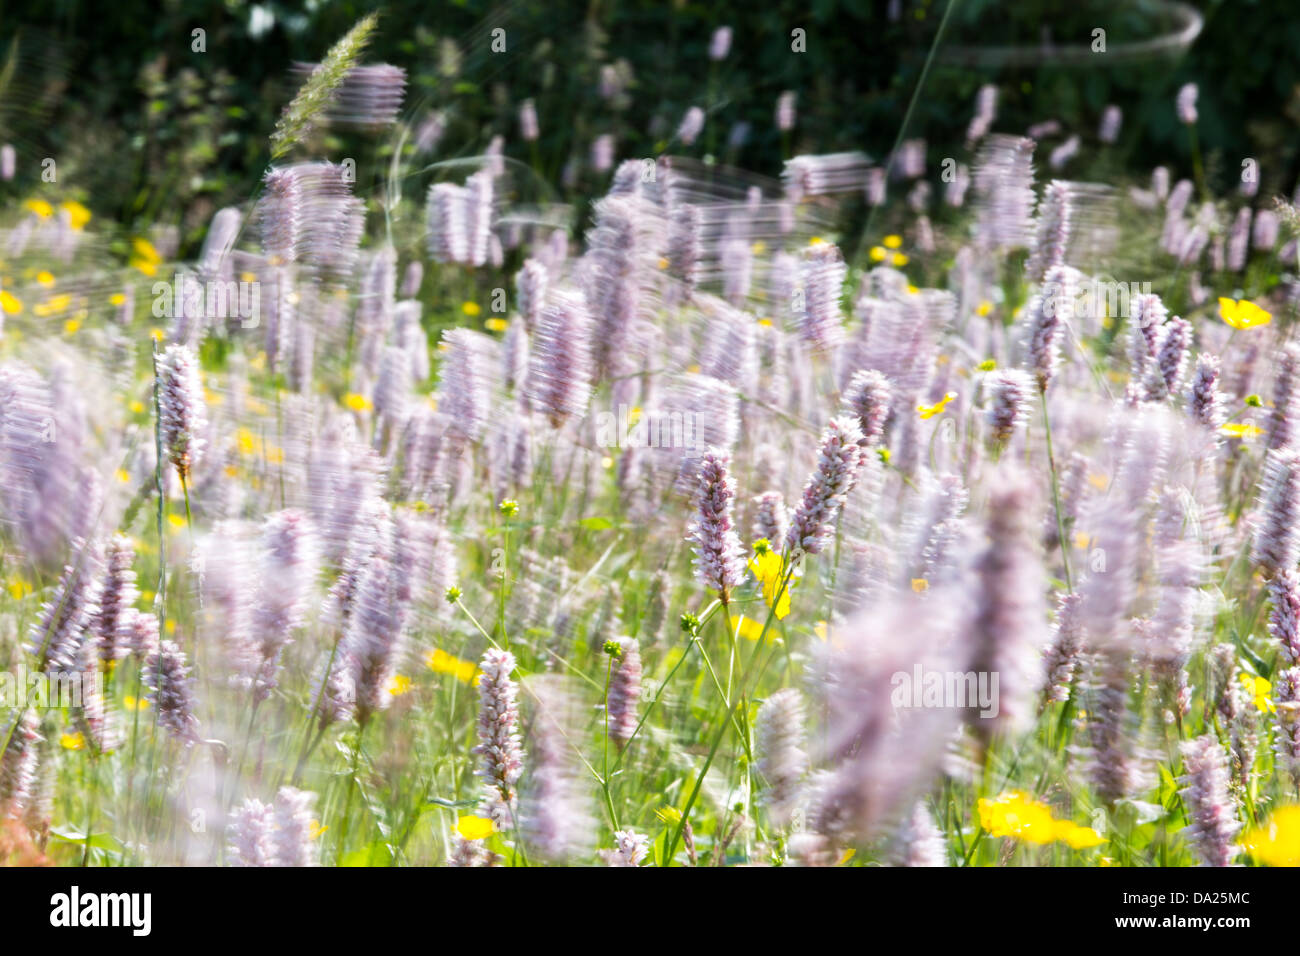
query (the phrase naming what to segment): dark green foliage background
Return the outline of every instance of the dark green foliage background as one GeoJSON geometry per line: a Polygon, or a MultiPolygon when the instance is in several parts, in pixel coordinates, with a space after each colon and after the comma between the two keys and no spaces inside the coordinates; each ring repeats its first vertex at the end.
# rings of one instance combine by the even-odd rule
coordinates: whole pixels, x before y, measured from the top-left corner
{"type": "MultiPolygon", "coordinates": [[[[39,190],[39,156],[58,159],[61,187],[131,229],[158,222],[179,223],[188,250],[216,207],[250,197],[268,160],[267,137],[294,88],[288,69],[294,61],[315,61],[366,12],[381,10],[380,30],[366,60],[392,62],[409,71],[405,118],[416,124],[432,107],[448,111],[450,127],[434,159],[479,153],[496,133],[506,135],[509,152],[554,185],[567,159],[584,159],[595,135],[613,131],[622,157],[683,150],[775,176],[789,153],[864,149],[879,158],[900,134],[927,138],[931,173],[942,155],[965,156],[962,141],[979,84],[996,81],[1002,91],[997,130],[1021,131],[1034,122],[1057,117],[1068,132],[1092,141],[1103,105],[1116,101],[1125,111],[1124,133],[1114,160],[1136,178],[1160,162],[1190,172],[1189,138],[1174,116],[1173,97],[1181,82],[1197,81],[1201,86],[1199,135],[1213,189],[1232,185],[1246,156],[1260,160],[1262,195],[1291,192],[1300,169],[1300,12],[1290,0],[1196,0],[1206,26],[1187,55],[1125,64],[1101,54],[1086,65],[976,71],[935,60],[904,130],[902,123],[946,11],[944,1],[903,0],[895,22],[884,0],[779,0],[762,4],[640,0],[593,0],[588,4],[556,2],[313,2],[37,0],[0,6],[0,48],[14,65],[0,94],[0,137],[19,146],[19,177],[5,188],[20,196],[39,190]],[[596,91],[600,65],[622,59],[631,63],[635,80],[621,109],[601,101],[596,91]],[[692,150],[667,142],[685,110],[695,103],[709,111],[705,134],[692,150]],[[535,154],[516,136],[516,105],[528,96],[537,99],[543,133],[535,154]],[[785,88],[799,93],[799,126],[788,143],[772,127],[773,102],[785,88]],[[725,23],[736,30],[731,55],[715,67],[706,53],[712,29],[725,23]],[[444,37],[456,41],[464,59],[455,73],[441,69],[439,47],[444,37]],[[737,120],[752,124],[750,141],[738,152],[726,149],[728,132],[737,120]],[[272,18],[271,28],[256,38],[249,33],[255,7],[272,18]],[[506,53],[490,52],[490,29],[506,29],[506,53]],[[791,53],[793,28],[807,30],[807,53],[791,53]],[[191,30],[206,30],[206,53],[191,52],[191,30]]],[[[1108,46],[1149,38],[1169,28],[1155,0],[954,0],[939,48],[1039,43],[1046,30],[1056,43],[1088,44],[1094,27],[1106,28],[1108,46]]],[[[391,140],[326,141],[327,153],[371,158],[372,184],[382,180],[391,140]]],[[[566,198],[590,197],[607,185],[589,175],[579,178],[566,198]]]]}

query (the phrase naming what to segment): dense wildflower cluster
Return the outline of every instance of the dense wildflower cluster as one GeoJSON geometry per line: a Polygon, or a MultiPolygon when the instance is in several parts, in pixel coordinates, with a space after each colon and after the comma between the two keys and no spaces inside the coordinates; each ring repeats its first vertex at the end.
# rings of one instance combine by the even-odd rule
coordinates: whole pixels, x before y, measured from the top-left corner
{"type": "Polygon", "coordinates": [[[691,531],[696,557],[696,574],[701,585],[719,594],[725,602],[729,594],[739,583],[743,568],[742,546],[732,521],[732,508],[736,487],[727,470],[728,461],[725,455],[710,452],[705,454],[699,470],[698,518],[691,531]]]}
{"type": "Polygon", "coordinates": [[[477,753],[482,760],[480,775],[488,792],[487,799],[492,819],[502,829],[512,826],[517,795],[515,786],[524,764],[518,725],[517,685],[512,676],[516,660],[508,651],[488,650],[481,663],[482,676],[479,680],[480,704],[477,753]]]}
{"type": "MultiPolygon", "coordinates": [[[[714,82],[634,128],[635,106],[653,85],[594,38],[590,75],[600,111],[570,124],[553,94],[496,85],[481,99],[500,112],[481,140],[439,96],[478,90],[452,37],[434,40],[441,84],[361,57],[379,21],[368,17],[315,64],[303,65],[249,202],[151,224],[138,204],[128,232],[104,227],[52,182],[2,212],[4,350],[0,354],[0,694],[12,673],[37,677],[0,721],[0,823],[58,863],[267,866],[357,865],[897,866],[1293,863],[1300,859],[1300,346],[1293,341],[1298,223],[1280,165],[1259,184],[1217,195],[1215,163],[1160,167],[1132,182],[1115,173],[1122,108],[1100,101],[1084,125],[1043,117],[1022,135],[992,82],[958,111],[964,146],[906,133],[889,153],[852,144],[817,154],[816,98],[788,89],[742,120],[720,88],[753,39],[738,22],[692,39],[714,82]],[[785,161],[754,173],[731,165],[780,145],[785,161]],[[181,306],[150,308],[153,279],[181,306]]],[[[1194,151],[1198,90],[1189,85],[1172,104],[1194,151]]]]}
{"type": "Polygon", "coordinates": [[[163,448],[182,479],[187,478],[204,447],[203,430],[206,426],[204,402],[197,357],[183,346],[170,346],[158,359],[157,383],[159,418],[159,431],[163,448]]]}

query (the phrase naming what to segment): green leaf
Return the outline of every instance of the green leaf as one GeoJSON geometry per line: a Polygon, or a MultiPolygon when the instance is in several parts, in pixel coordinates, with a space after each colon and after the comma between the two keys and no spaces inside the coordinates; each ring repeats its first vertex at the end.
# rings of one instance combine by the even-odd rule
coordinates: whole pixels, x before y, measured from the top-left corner
{"type": "MultiPolygon", "coordinates": [[[[89,842],[92,848],[107,851],[111,853],[120,854],[124,848],[122,844],[109,833],[101,832],[91,834],[89,842]]],[[[82,846],[86,846],[86,834],[72,829],[51,829],[50,836],[59,841],[82,846]]]]}
{"type": "Polygon", "coordinates": [[[481,801],[476,799],[470,799],[454,800],[446,798],[436,797],[430,797],[426,802],[424,809],[428,810],[433,809],[449,809],[453,810],[468,809],[478,806],[481,801]]]}
{"type": "Polygon", "coordinates": [[[660,832],[653,841],[651,849],[651,857],[655,866],[660,867],[671,865],[666,856],[668,844],[675,825],[667,828],[660,832]]]}
{"type": "Polygon", "coordinates": [[[388,866],[392,859],[392,850],[385,841],[377,841],[365,847],[344,854],[340,862],[340,866],[347,867],[379,867],[388,866]]]}

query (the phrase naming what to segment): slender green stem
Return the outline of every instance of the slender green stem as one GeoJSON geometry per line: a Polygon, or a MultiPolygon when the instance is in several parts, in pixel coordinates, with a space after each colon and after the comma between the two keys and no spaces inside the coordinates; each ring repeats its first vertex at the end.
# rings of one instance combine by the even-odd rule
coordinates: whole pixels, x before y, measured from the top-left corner
{"type": "MultiPolygon", "coordinates": [[[[98,807],[99,788],[99,760],[100,754],[96,752],[91,754],[90,761],[92,782],[89,809],[87,818],[83,852],[81,863],[83,868],[88,866],[90,856],[95,819],[98,807]]],[[[94,747],[93,742],[88,741],[88,746],[94,747]]]]}
{"type": "MultiPolygon", "coordinates": [[[[702,787],[704,779],[714,759],[718,748],[730,725],[730,720],[724,719],[719,721],[719,728],[714,737],[707,756],[696,778],[693,788],[681,813],[681,818],[671,837],[664,860],[670,864],[683,831],[689,820],[690,813],[702,787]]],[[[780,585],[774,597],[761,632],[757,640],[755,654],[762,644],[775,616],[775,612],[793,577],[797,561],[783,561],[784,571],[780,585]]],[[[744,699],[747,674],[742,670],[740,681],[740,700],[744,699]]],[[[728,706],[726,717],[731,717],[732,708],[728,706]]]]}
{"type": "Polygon", "coordinates": [[[358,726],[352,751],[348,777],[346,795],[335,862],[336,866],[340,864],[346,851],[348,839],[351,827],[351,811],[359,770],[362,742],[367,722],[363,720],[358,726]]]}
{"type": "Polygon", "coordinates": [[[1054,507],[1066,586],[1069,591],[1073,590],[1069,559],[1069,543],[1066,537],[1064,518],[1060,493],[1058,471],[1053,451],[1052,436],[1046,393],[1044,389],[1040,394],[1042,405],[1044,426],[1054,507]]]}

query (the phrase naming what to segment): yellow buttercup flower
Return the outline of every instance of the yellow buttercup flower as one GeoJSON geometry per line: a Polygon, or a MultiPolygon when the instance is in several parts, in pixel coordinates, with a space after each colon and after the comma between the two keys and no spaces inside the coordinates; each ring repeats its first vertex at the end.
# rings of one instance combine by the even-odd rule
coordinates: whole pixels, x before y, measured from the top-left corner
{"type": "Polygon", "coordinates": [[[47,287],[54,285],[55,281],[54,275],[47,270],[42,270],[37,273],[36,280],[40,285],[47,287]]]}
{"type": "Polygon", "coordinates": [[[246,457],[253,454],[258,444],[256,437],[248,428],[242,427],[236,431],[236,446],[239,454],[246,457]]]}
{"type": "Polygon", "coordinates": [[[891,258],[891,262],[893,266],[900,268],[907,265],[909,261],[909,257],[905,254],[900,252],[901,253],[895,253],[891,258]]]}
{"type": "Polygon", "coordinates": [[[134,256],[136,257],[155,264],[161,262],[161,256],[151,242],[141,237],[132,240],[132,248],[134,256]]]}
{"type": "Polygon", "coordinates": [[[887,250],[882,246],[873,246],[869,251],[869,256],[872,262],[883,262],[889,254],[887,250]]]}
{"type": "Polygon", "coordinates": [[[1058,828],[1060,832],[1057,839],[1065,842],[1074,849],[1082,849],[1099,845],[1105,842],[1105,839],[1092,828],[1079,826],[1067,821],[1058,821],[1058,828]]]}
{"type": "Polygon", "coordinates": [[[389,681],[386,688],[387,692],[392,696],[397,697],[401,696],[409,692],[413,686],[413,682],[411,678],[407,676],[399,674],[395,674],[389,681]]]}
{"type": "Polygon", "coordinates": [[[1070,821],[1055,819],[1046,804],[1033,800],[1023,791],[1004,791],[996,798],[981,798],[978,804],[978,813],[981,827],[995,837],[1010,837],[1038,845],[1043,845],[1054,842],[1064,842],[1076,850],[1098,845],[1105,841],[1095,830],[1077,825],[1070,821]]]}
{"type": "Polygon", "coordinates": [[[987,300],[982,300],[978,305],[976,309],[976,314],[981,317],[987,317],[992,311],[994,306],[992,302],[987,300]]]}
{"type": "Polygon", "coordinates": [[[462,838],[472,841],[484,839],[491,835],[494,830],[494,826],[491,819],[475,816],[464,816],[459,818],[456,829],[462,838]]]}
{"type": "Polygon", "coordinates": [[[328,825],[322,825],[319,820],[312,819],[309,824],[309,836],[312,841],[318,840],[329,828],[328,825]]]}
{"type": "Polygon", "coordinates": [[[0,307],[6,314],[13,315],[21,313],[23,309],[23,303],[8,291],[0,291],[0,307]]]}
{"type": "Polygon", "coordinates": [[[92,212],[79,202],[70,200],[60,204],[60,209],[68,213],[70,227],[76,231],[80,231],[92,219],[92,212]]]}
{"type": "Polygon", "coordinates": [[[788,615],[790,607],[790,585],[781,591],[781,585],[785,569],[781,554],[772,549],[766,541],[759,541],[753,558],[748,563],[749,569],[762,586],[764,600],[770,609],[776,601],[774,612],[778,620],[782,620],[788,615]],[[779,602],[777,598],[777,592],[781,592],[779,602]]]}
{"type": "Polygon", "coordinates": [[[1250,855],[1260,862],[1270,866],[1293,867],[1300,865],[1300,806],[1284,806],[1275,810],[1267,821],[1248,831],[1241,837],[1241,843],[1250,855]]]}
{"type": "Polygon", "coordinates": [[[53,207],[49,202],[39,199],[29,199],[22,204],[24,208],[42,218],[49,218],[53,213],[53,207]]]}
{"type": "Polygon", "coordinates": [[[466,683],[473,683],[479,675],[478,668],[474,662],[461,659],[441,649],[434,649],[426,658],[427,665],[434,673],[449,674],[466,683]]]}
{"type": "Polygon", "coordinates": [[[1243,672],[1239,677],[1247,692],[1252,698],[1256,710],[1262,713],[1269,713],[1276,712],[1276,706],[1269,696],[1271,689],[1271,683],[1268,679],[1243,672]]]}
{"type": "Polygon", "coordinates": [[[475,317],[481,313],[481,308],[476,302],[470,301],[465,301],[461,307],[462,311],[466,316],[475,317]]]}
{"type": "Polygon", "coordinates": [[[896,234],[891,234],[884,237],[882,241],[884,246],[889,249],[894,250],[901,248],[903,242],[902,237],[896,234]]]}
{"type": "Polygon", "coordinates": [[[507,320],[499,317],[495,317],[485,320],[485,326],[489,331],[498,332],[504,332],[508,326],[507,320]]]}
{"type": "Polygon", "coordinates": [[[667,805],[656,810],[656,816],[661,822],[673,824],[679,823],[681,819],[681,812],[674,807],[667,805]]]}
{"type": "MultiPolygon", "coordinates": [[[[750,641],[757,641],[763,637],[764,627],[763,623],[751,618],[741,615],[734,624],[738,636],[750,641]]],[[[775,633],[769,629],[768,640],[774,639],[775,633]]]]}
{"type": "Polygon", "coordinates": [[[83,750],[86,746],[86,742],[84,736],[81,732],[67,733],[66,732],[61,735],[60,744],[64,749],[73,750],[83,750]]]}
{"type": "Polygon", "coordinates": [[[161,257],[154,246],[147,239],[137,238],[132,241],[132,254],[129,260],[129,265],[137,269],[147,276],[152,277],[157,273],[157,268],[161,261],[161,257]]]}
{"type": "Polygon", "coordinates": [[[1263,429],[1251,424],[1241,423],[1228,423],[1220,426],[1220,432],[1231,437],[1242,439],[1249,439],[1263,434],[1263,429]]]}
{"type": "Polygon", "coordinates": [[[911,581],[911,588],[916,593],[922,593],[928,590],[929,586],[928,580],[924,578],[913,578],[911,581]]]}
{"type": "Polygon", "coordinates": [[[72,296],[66,293],[53,296],[47,301],[33,307],[34,314],[43,317],[65,311],[72,305],[72,296]]]}
{"type": "Polygon", "coordinates": [[[1220,297],[1218,301],[1221,318],[1229,325],[1235,329],[1242,330],[1254,328],[1266,325],[1271,322],[1272,314],[1247,300],[1236,300],[1220,297]]]}
{"type": "Polygon", "coordinates": [[[1055,839],[1054,821],[1047,806],[1031,799],[1023,791],[1008,791],[995,798],[981,798],[978,803],[979,824],[994,837],[1012,837],[1036,844],[1047,844],[1055,839]]]}
{"type": "Polygon", "coordinates": [[[150,705],[148,699],[138,698],[132,695],[126,695],[123,700],[123,706],[126,711],[131,712],[141,711],[147,709],[150,705]]]}
{"type": "Polygon", "coordinates": [[[373,406],[370,400],[363,395],[356,393],[349,393],[343,397],[345,406],[355,412],[361,412],[371,410],[373,406]]]}
{"type": "Polygon", "coordinates": [[[938,402],[932,405],[917,405],[917,411],[923,420],[927,420],[937,415],[942,413],[948,404],[958,396],[955,392],[949,392],[938,402]]]}

